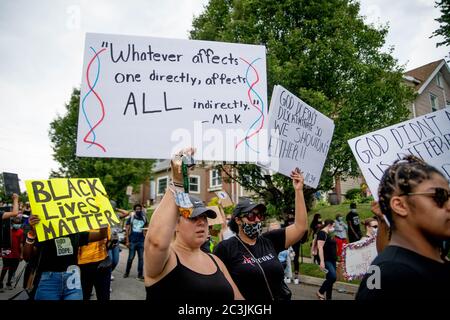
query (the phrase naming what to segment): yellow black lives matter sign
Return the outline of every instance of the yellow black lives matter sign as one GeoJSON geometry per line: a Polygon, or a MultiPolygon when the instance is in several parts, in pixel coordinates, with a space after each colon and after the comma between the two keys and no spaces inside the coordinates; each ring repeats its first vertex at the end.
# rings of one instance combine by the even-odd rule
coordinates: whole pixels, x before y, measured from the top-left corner
{"type": "Polygon", "coordinates": [[[94,229],[98,229],[117,224],[121,222],[114,212],[101,181],[97,178],[72,179],[58,178],[57,179],[41,180],[31,180],[25,181],[27,191],[33,215],[39,216],[40,221],[36,226],[36,230],[38,241],[43,241],[66,235],[94,229]]]}

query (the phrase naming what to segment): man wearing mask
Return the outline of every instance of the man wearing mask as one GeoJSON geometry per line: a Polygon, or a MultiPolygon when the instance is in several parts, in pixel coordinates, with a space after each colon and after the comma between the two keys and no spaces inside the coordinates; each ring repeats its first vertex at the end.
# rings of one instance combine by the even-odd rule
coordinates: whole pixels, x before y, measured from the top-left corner
{"type": "Polygon", "coordinates": [[[146,213],[142,210],[142,206],[140,204],[136,204],[133,209],[134,209],[126,223],[126,244],[129,249],[129,254],[125,273],[123,278],[128,278],[134,258],[137,251],[138,257],[138,277],[137,279],[142,281],[144,280],[143,273],[143,257],[144,243],[145,237],[142,228],[146,227],[148,224],[146,213]]]}
{"type": "Polygon", "coordinates": [[[361,239],[362,235],[360,227],[360,219],[358,214],[356,210],[356,203],[351,203],[350,207],[351,211],[347,214],[346,219],[348,226],[348,231],[349,241],[350,243],[355,242],[361,239]]]}

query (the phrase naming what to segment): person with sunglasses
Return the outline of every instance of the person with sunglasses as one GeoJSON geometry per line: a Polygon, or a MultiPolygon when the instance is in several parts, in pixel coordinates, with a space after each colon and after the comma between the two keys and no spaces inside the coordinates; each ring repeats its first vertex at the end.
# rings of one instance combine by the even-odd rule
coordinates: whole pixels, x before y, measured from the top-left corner
{"type": "Polygon", "coordinates": [[[448,291],[450,287],[450,263],[442,257],[442,243],[450,237],[450,219],[449,182],[440,171],[415,157],[410,155],[397,161],[385,171],[379,185],[378,193],[381,212],[387,220],[390,227],[391,236],[389,243],[373,262],[367,273],[362,280],[356,298],[358,300],[402,299],[448,299],[448,291]]]}
{"type": "Polygon", "coordinates": [[[364,225],[366,229],[366,235],[363,237],[361,238],[365,240],[369,238],[374,237],[377,235],[378,227],[378,223],[377,219],[373,218],[369,218],[365,220],[364,221],[364,225]]]}
{"type": "Polygon", "coordinates": [[[295,191],[295,222],[287,227],[278,229],[261,234],[262,230],[262,224],[266,211],[266,205],[254,202],[248,198],[241,198],[234,210],[228,227],[237,235],[219,243],[214,252],[225,264],[238,288],[246,300],[255,301],[264,301],[290,299],[284,283],[284,271],[281,263],[277,258],[279,253],[287,249],[302,238],[307,229],[307,215],[303,192],[303,175],[297,167],[291,174],[292,181],[295,191]]]}
{"type": "Polygon", "coordinates": [[[192,156],[195,150],[190,148],[179,152],[171,162],[172,180],[161,201],[152,216],[145,239],[144,250],[144,279],[148,301],[168,300],[183,302],[224,302],[242,298],[242,296],[231,278],[223,262],[218,258],[201,250],[202,244],[206,241],[208,234],[208,218],[215,219],[216,212],[206,207],[201,199],[184,193],[183,181],[189,180],[186,168],[183,164],[183,158],[192,156]]]}

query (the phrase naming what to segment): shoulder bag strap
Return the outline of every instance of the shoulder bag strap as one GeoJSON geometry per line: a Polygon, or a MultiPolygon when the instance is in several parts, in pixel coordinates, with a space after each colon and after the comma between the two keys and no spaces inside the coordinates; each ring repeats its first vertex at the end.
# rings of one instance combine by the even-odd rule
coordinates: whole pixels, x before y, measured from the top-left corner
{"type": "Polygon", "coordinates": [[[262,273],[268,290],[271,297],[272,301],[274,301],[274,298],[271,290],[267,279],[264,271],[257,259],[256,259],[252,253],[239,237],[236,234],[235,236],[238,240],[249,253],[252,257],[256,263],[259,267],[262,273]]]}

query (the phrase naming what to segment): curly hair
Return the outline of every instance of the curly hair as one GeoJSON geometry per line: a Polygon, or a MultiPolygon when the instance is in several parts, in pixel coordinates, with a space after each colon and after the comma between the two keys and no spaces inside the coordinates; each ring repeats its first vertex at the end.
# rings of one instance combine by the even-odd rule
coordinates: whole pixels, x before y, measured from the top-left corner
{"type": "Polygon", "coordinates": [[[403,194],[409,193],[422,182],[430,179],[433,174],[438,174],[442,176],[442,173],[422,160],[412,155],[408,155],[401,159],[395,161],[384,173],[381,179],[378,190],[379,200],[379,205],[382,212],[387,218],[391,225],[391,229],[395,229],[390,201],[393,196],[403,194]]]}

